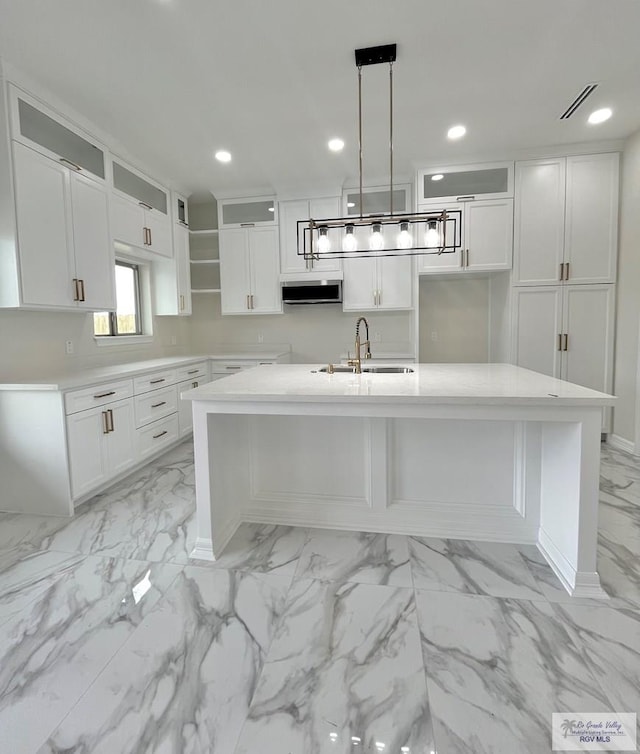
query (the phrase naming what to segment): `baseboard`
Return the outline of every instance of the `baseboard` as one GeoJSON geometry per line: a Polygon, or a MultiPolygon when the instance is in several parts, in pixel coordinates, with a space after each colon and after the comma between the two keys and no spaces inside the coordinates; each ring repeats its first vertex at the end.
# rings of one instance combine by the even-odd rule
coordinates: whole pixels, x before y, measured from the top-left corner
{"type": "Polygon", "coordinates": [[[597,572],[576,571],[542,528],[539,531],[537,547],[571,597],[609,600],[609,596],[601,587],[599,576],[597,572]]]}
{"type": "Polygon", "coordinates": [[[632,455],[639,455],[636,451],[636,445],[631,441],[614,434],[609,434],[607,438],[607,443],[617,450],[623,451],[632,455]]]}

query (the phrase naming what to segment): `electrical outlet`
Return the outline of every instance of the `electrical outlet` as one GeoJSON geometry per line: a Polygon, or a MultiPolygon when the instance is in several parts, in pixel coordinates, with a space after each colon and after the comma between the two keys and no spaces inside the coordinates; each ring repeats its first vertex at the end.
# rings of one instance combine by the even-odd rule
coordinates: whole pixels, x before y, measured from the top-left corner
{"type": "Polygon", "coordinates": [[[431,334],[431,340],[434,341],[438,341],[438,332],[436,331],[432,331],[431,334]]]}
{"type": "Polygon", "coordinates": [[[262,344],[264,342],[264,338],[263,334],[258,334],[257,339],[258,339],[258,343],[262,344]]]}
{"type": "Polygon", "coordinates": [[[67,355],[70,355],[74,353],[74,344],[72,340],[67,340],[65,344],[65,351],[67,355]]]}

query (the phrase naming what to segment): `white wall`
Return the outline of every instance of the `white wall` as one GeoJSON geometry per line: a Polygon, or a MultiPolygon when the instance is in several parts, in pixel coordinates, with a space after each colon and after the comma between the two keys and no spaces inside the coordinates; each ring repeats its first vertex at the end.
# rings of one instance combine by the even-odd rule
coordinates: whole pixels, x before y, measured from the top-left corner
{"type": "Polygon", "coordinates": [[[638,404],[638,390],[640,386],[639,364],[640,286],[640,130],[627,140],[622,157],[621,203],[619,247],[614,385],[614,392],[619,399],[614,410],[613,434],[635,445],[636,453],[640,453],[640,410],[638,404]]]}
{"type": "Polygon", "coordinates": [[[0,310],[0,381],[10,381],[12,377],[27,377],[34,378],[59,375],[71,371],[125,362],[189,353],[191,349],[188,319],[175,317],[155,317],[153,324],[153,342],[147,344],[106,347],[98,347],[93,337],[93,322],[91,314],[0,310]],[[69,356],[65,352],[66,340],[73,340],[74,354],[69,356]],[[176,346],[171,345],[173,335],[176,339],[176,346]]]}
{"type": "Polygon", "coordinates": [[[455,279],[438,280],[424,276],[420,280],[419,317],[419,361],[439,363],[475,363],[488,361],[489,335],[489,278],[480,278],[462,277],[455,279]]]}
{"type": "MultiPolygon", "coordinates": [[[[290,343],[292,351],[291,358],[296,363],[334,362],[350,349],[353,353],[355,334],[355,323],[359,313],[343,313],[340,304],[297,306],[285,306],[285,313],[277,315],[220,316],[220,296],[213,294],[201,294],[193,296],[193,315],[191,319],[191,343],[196,352],[209,352],[220,344],[241,344],[258,345],[261,336],[264,345],[290,343]]],[[[372,353],[402,349],[412,352],[412,326],[413,312],[364,312],[370,327],[372,341],[372,353]]]]}

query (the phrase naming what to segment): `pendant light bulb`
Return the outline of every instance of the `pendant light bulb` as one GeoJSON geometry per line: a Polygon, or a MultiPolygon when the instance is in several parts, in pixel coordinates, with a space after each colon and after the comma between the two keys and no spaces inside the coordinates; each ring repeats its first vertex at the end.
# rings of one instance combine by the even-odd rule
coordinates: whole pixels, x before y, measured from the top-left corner
{"type": "Polygon", "coordinates": [[[328,235],[328,228],[325,226],[318,228],[318,249],[319,253],[326,253],[330,251],[331,247],[330,241],[328,235]]]}
{"type": "Polygon", "coordinates": [[[428,248],[439,248],[441,245],[440,234],[437,228],[438,224],[436,220],[430,220],[426,222],[425,245],[428,248]]]}
{"type": "Polygon", "coordinates": [[[372,231],[369,242],[369,246],[372,251],[382,250],[384,247],[384,239],[381,230],[381,224],[377,223],[373,223],[372,231]]]}
{"type": "Polygon", "coordinates": [[[357,239],[354,233],[354,225],[348,223],[345,228],[345,235],[343,239],[342,247],[343,251],[348,252],[353,252],[357,250],[357,239]]]}
{"type": "Polygon", "coordinates": [[[411,234],[409,231],[409,222],[401,222],[400,225],[400,230],[397,242],[398,248],[403,249],[408,249],[412,248],[413,244],[413,239],[411,234]]]}

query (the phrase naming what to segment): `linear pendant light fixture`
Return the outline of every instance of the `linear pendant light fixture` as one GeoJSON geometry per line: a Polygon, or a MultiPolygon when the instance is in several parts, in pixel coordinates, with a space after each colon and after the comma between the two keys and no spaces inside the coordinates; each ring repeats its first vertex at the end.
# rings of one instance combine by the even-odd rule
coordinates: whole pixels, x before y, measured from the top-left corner
{"type": "Polygon", "coordinates": [[[393,203],[393,67],[396,58],[396,43],[355,50],[355,60],[358,72],[358,133],[359,155],[359,216],[302,220],[297,222],[297,253],[307,260],[327,258],[341,258],[453,253],[461,247],[461,210],[448,210],[439,212],[407,213],[395,213],[393,203]],[[362,67],[376,64],[389,64],[389,213],[364,216],[363,211],[362,89],[362,67]]]}

